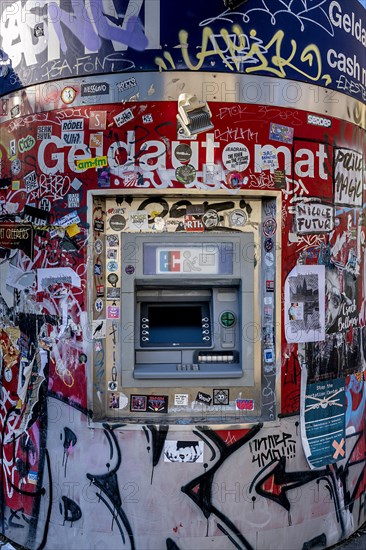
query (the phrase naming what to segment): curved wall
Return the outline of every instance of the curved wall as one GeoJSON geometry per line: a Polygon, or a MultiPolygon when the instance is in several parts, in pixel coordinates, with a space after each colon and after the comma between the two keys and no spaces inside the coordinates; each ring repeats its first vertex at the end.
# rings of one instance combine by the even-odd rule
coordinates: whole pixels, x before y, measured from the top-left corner
{"type": "Polygon", "coordinates": [[[2,5],[2,80],[0,151],[0,353],[2,402],[1,413],[1,525],[4,536],[28,548],[125,548],[148,549],[299,548],[328,547],[352,534],[365,520],[365,350],[364,219],[365,124],[364,83],[365,11],[358,2],[318,2],[310,8],[305,3],[249,1],[229,13],[219,0],[198,7],[189,1],[177,18],[165,1],[104,2],[30,2],[2,5]],[[253,296],[248,306],[255,331],[242,337],[253,349],[252,371],[242,379],[146,381],[140,385],[126,384],[125,356],[131,321],[119,280],[125,277],[123,239],[132,234],[171,239],[177,234],[198,238],[253,234],[254,254],[240,259],[253,272],[253,296]],[[212,127],[188,139],[176,123],[181,93],[194,94],[209,106],[212,127]],[[5,54],[12,49],[12,69],[5,54]]]}

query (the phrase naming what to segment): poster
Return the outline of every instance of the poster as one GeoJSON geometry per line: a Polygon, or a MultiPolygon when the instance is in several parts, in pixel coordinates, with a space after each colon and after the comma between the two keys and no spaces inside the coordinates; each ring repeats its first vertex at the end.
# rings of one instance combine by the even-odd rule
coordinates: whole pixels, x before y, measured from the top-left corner
{"type": "Polygon", "coordinates": [[[345,395],[344,378],[324,381],[310,384],[306,384],[305,395],[301,402],[302,411],[300,416],[301,420],[301,427],[302,441],[305,454],[310,467],[313,468],[323,467],[329,464],[342,460],[345,456],[345,395]]]}
{"type": "Polygon", "coordinates": [[[301,343],[322,341],[325,337],[325,267],[320,265],[297,265],[290,273],[286,279],[285,288],[285,334],[287,342],[294,342],[301,343]]]}

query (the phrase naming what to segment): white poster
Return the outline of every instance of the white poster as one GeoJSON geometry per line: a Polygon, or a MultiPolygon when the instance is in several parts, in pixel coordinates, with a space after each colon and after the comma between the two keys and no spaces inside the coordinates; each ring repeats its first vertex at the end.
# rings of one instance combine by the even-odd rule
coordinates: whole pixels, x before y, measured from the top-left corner
{"type": "Polygon", "coordinates": [[[317,342],[325,339],[325,267],[321,265],[297,265],[290,273],[286,279],[285,288],[285,305],[284,309],[285,335],[287,342],[292,343],[317,342]]]}

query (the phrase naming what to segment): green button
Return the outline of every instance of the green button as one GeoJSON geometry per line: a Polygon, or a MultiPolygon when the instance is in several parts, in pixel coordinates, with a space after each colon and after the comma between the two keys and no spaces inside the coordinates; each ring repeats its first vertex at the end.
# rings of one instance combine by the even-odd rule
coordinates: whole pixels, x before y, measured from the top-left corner
{"type": "Polygon", "coordinates": [[[236,317],[235,316],[232,312],[228,311],[227,312],[223,312],[220,317],[220,321],[223,326],[226,327],[230,327],[234,325],[236,321],[236,317]]]}

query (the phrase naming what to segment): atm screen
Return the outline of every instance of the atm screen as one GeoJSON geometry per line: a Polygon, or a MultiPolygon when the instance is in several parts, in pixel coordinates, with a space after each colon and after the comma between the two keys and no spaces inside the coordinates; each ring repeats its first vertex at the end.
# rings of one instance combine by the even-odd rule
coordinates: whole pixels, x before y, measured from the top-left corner
{"type": "Polygon", "coordinates": [[[141,347],[164,347],[175,348],[197,346],[206,347],[211,345],[211,338],[209,308],[208,303],[188,303],[174,302],[169,304],[145,303],[141,303],[141,347]]]}

